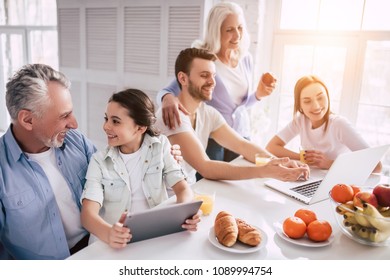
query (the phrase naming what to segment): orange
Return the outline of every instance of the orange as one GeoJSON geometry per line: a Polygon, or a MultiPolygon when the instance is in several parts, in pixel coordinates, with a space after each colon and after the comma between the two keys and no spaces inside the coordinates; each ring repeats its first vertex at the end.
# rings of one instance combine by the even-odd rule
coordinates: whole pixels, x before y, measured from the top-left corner
{"type": "Polygon", "coordinates": [[[297,217],[289,217],[284,220],[283,225],[283,230],[286,235],[291,238],[296,239],[302,238],[305,235],[306,231],[306,225],[304,221],[301,218],[297,217]]]}
{"type": "Polygon", "coordinates": [[[354,194],[353,188],[349,185],[343,184],[336,184],[331,190],[331,197],[337,202],[341,203],[345,203],[349,201],[353,200],[354,194]]]}
{"type": "Polygon", "coordinates": [[[316,213],[309,209],[304,208],[300,208],[302,209],[298,209],[293,216],[301,218],[305,223],[307,225],[308,225],[313,221],[317,220],[317,218],[316,213]]]}
{"type": "Polygon", "coordinates": [[[328,221],[322,220],[317,220],[312,222],[307,226],[307,234],[309,239],[313,241],[320,242],[328,240],[332,233],[332,228],[328,221]]]}
{"type": "Polygon", "coordinates": [[[360,192],[361,190],[361,188],[356,185],[351,185],[351,186],[353,190],[353,194],[356,195],[356,193],[360,192]]]}

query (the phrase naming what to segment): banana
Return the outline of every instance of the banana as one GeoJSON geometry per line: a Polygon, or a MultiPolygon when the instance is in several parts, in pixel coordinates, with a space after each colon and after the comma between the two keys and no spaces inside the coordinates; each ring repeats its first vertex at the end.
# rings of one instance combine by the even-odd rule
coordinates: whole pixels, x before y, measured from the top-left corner
{"type": "Polygon", "coordinates": [[[355,211],[354,210],[354,208],[353,201],[348,201],[348,202],[340,204],[337,206],[336,207],[336,212],[341,215],[343,215],[347,212],[351,212],[349,210],[355,211]]]}
{"type": "Polygon", "coordinates": [[[390,219],[385,217],[378,211],[376,207],[370,204],[364,202],[363,207],[363,214],[365,214],[369,223],[379,231],[383,232],[390,231],[390,219]]]}
{"type": "Polygon", "coordinates": [[[368,239],[371,231],[371,229],[364,227],[359,224],[355,224],[351,226],[351,231],[358,236],[364,239],[368,239]]]}
{"type": "Polygon", "coordinates": [[[370,234],[371,231],[367,228],[365,227],[361,227],[356,231],[358,232],[356,232],[358,236],[362,238],[367,239],[369,238],[370,234]]]}
{"type": "Polygon", "coordinates": [[[364,227],[370,227],[372,226],[370,222],[368,220],[363,213],[363,209],[359,207],[355,207],[355,218],[358,224],[359,224],[364,227]]]}
{"type": "Polygon", "coordinates": [[[354,224],[356,225],[352,225],[351,228],[352,233],[358,236],[360,236],[360,235],[359,231],[363,228],[365,228],[360,225],[361,224],[354,224]]]}
{"type": "Polygon", "coordinates": [[[369,239],[373,242],[374,242],[378,243],[384,241],[390,237],[390,231],[381,231],[374,229],[369,233],[369,239]]]}
{"type": "Polygon", "coordinates": [[[351,228],[352,232],[353,232],[357,234],[357,233],[360,229],[361,228],[363,227],[359,224],[354,224],[356,225],[352,225],[351,228]]]}
{"type": "Polygon", "coordinates": [[[355,214],[351,212],[345,212],[343,216],[344,217],[343,224],[347,227],[357,224],[358,224],[358,223],[355,217],[355,214]]]}

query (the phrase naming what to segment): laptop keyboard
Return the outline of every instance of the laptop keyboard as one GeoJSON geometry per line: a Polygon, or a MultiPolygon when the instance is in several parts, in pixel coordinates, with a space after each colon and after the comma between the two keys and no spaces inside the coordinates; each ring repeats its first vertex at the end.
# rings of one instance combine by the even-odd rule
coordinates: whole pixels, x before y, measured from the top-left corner
{"type": "Polygon", "coordinates": [[[317,181],[302,185],[290,189],[306,197],[311,198],[314,194],[318,188],[322,180],[318,180],[320,181],[317,181]]]}

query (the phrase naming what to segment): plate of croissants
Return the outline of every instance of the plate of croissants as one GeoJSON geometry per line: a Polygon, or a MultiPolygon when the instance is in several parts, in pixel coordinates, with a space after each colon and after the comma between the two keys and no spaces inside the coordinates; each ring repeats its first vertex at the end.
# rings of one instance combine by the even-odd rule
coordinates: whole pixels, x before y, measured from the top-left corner
{"type": "Polygon", "coordinates": [[[209,232],[209,241],[216,247],[223,250],[235,253],[250,253],[258,251],[266,245],[267,241],[267,236],[264,231],[257,227],[249,224],[245,221],[239,218],[235,218],[233,215],[226,211],[221,211],[216,216],[214,225],[209,232]]]}

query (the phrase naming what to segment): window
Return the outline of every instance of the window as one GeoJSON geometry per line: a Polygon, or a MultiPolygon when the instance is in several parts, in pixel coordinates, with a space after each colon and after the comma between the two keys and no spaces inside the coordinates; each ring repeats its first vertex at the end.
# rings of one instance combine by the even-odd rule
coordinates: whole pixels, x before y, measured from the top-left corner
{"type": "MultiPolygon", "coordinates": [[[[270,97],[265,110],[269,119],[270,128],[266,135],[267,141],[280,129],[286,125],[292,118],[293,108],[293,91],[295,83],[300,76],[308,74],[315,74],[321,77],[329,87],[332,111],[346,117],[355,125],[357,129],[372,146],[390,144],[390,18],[386,12],[390,7],[390,2],[381,0],[279,0],[277,6],[280,12],[275,18],[273,43],[272,64],[272,70],[279,75],[277,92],[270,97]]],[[[290,148],[298,149],[299,138],[288,144],[290,148]]],[[[390,151],[384,158],[385,164],[390,165],[390,151]]]]}
{"type": "Polygon", "coordinates": [[[0,92],[0,135],[7,129],[10,120],[5,105],[5,86],[9,77],[24,64],[29,63],[45,63],[50,65],[54,68],[58,69],[57,23],[56,0],[14,0],[12,1],[0,0],[0,87],[2,90],[0,92]]]}

